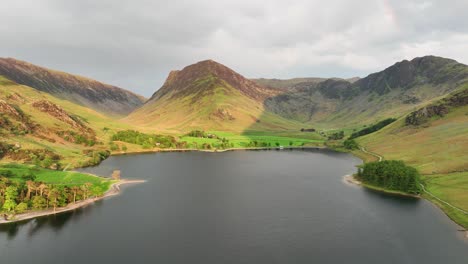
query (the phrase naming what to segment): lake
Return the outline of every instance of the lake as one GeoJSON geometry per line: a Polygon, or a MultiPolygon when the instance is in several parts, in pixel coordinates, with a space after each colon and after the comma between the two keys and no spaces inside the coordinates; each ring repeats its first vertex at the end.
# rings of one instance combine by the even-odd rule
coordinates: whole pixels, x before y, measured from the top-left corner
{"type": "Polygon", "coordinates": [[[387,195],[343,183],[343,176],[354,172],[360,160],[348,154],[323,150],[283,151],[238,151],[219,153],[185,152],[116,156],[104,161],[100,166],[80,170],[101,175],[109,176],[114,169],[121,169],[123,178],[146,179],[147,183],[124,186],[122,194],[72,212],[0,227],[0,256],[3,264],[36,263],[66,263],[70,264],[97,263],[189,263],[194,264],[253,263],[257,264],[268,263],[380,263],[438,263],[468,264],[468,244],[455,224],[437,208],[425,200],[387,195]]]}

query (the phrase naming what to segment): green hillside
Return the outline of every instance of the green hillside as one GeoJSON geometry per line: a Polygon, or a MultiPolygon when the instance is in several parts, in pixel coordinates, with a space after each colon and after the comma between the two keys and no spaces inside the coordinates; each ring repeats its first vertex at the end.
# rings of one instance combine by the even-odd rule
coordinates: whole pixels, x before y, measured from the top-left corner
{"type": "MultiPolygon", "coordinates": [[[[369,151],[382,155],[385,159],[394,160],[402,160],[418,169],[423,175],[427,190],[442,199],[468,212],[468,150],[468,84],[442,99],[429,104],[403,117],[379,131],[356,139],[359,143],[369,151]]],[[[453,218],[464,226],[468,226],[468,216],[439,201],[428,194],[426,197],[439,205],[453,218]]]]}
{"type": "Polygon", "coordinates": [[[299,122],[283,118],[276,114],[265,111],[263,104],[265,98],[276,95],[279,91],[259,86],[228,68],[213,61],[204,61],[187,67],[180,71],[175,71],[171,73],[162,88],[157,91],[145,104],[145,105],[128,116],[125,120],[130,123],[152,128],[171,133],[185,132],[196,129],[205,130],[229,131],[240,133],[247,129],[273,131],[278,130],[297,129],[301,126],[299,122]]]}
{"type": "Polygon", "coordinates": [[[88,108],[73,103],[67,100],[60,99],[51,95],[17,83],[0,76],[0,116],[1,152],[2,158],[0,163],[17,162],[38,162],[47,167],[56,165],[72,167],[85,165],[99,161],[100,157],[106,155],[110,133],[115,130],[127,129],[129,126],[88,108]]]}

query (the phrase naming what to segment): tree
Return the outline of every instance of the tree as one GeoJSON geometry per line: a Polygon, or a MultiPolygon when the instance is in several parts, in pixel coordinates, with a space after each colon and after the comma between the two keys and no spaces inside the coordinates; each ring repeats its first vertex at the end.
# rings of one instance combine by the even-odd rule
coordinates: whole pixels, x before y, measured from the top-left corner
{"type": "Polygon", "coordinates": [[[73,195],[73,203],[76,203],[76,199],[77,195],[81,190],[82,189],[78,186],[72,186],[71,189],[71,191],[73,195]]]}
{"type": "Polygon", "coordinates": [[[30,180],[28,180],[27,182],[26,180],[27,191],[26,198],[25,196],[26,200],[29,200],[31,195],[31,192],[35,189],[35,185],[34,181],[30,180]]]}
{"type": "Polygon", "coordinates": [[[46,207],[46,199],[44,197],[40,196],[34,196],[32,199],[32,208],[37,210],[42,209],[46,207]]]}
{"type": "Polygon", "coordinates": [[[28,204],[26,202],[22,202],[20,203],[16,206],[15,210],[17,213],[21,213],[25,212],[28,208],[28,204]]]}
{"type": "Polygon", "coordinates": [[[330,140],[339,140],[344,138],[344,131],[338,131],[340,132],[336,132],[329,135],[328,138],[330,140]]]}
{"type": "Polygon", "coordinates": [[[345,140],[343,144],[345,148],[351,150],[358,149],[359,147],[359,146],[355,140],[353,139],[349,139],[345,140]]]}
{"type": "Polygon", "coordinates": [[[18,191],[17,187],[13,186],[10,186],[6,188],[5,195],[5,201],[3,205],[3,208],[7,211],[9,212],[14,210],[16,207],[16,200],[18,196],[18,191]]]}
{"type": "Polygon", "coordinates": [[[91,183],[85,183],[85,184],[81,186],[82,194],[83,192],[83,197],[84,199],[88,199],[88,198],[90,194],[90,189],[92,185],[91,183]]]}
{"type": "Polygon", "coordinates": [[[364,164],[361,169],[358,170],[358,176],[363,182],[392,190],[396,190],[418,195],[421,191],[420,182],[420,177],[418,172],[415,168],[405,165],[403,161],[389,160],[378,162],[372,162],[364,164]]]}
{"type": "MultiPolygon", "coordinates": [[[[48,187],[47,185],[43,183],[39,183],[39,185],[37,189],[39,190],[39,195],[42,196],[43,196],[43,195],[46,191],[47,193],[48,187]]],[[[37,193],[36,194],[37,196],[37,193]]]]}
{"type": "Polygon", "coordinates": [[[52,187],[49,192],[47,198],[49,202],[50,203],[48,204],[53,206],[53,210],[55,211],[57,206],[58,206],[58,199],[60,195],[60,191],[57,188],[53,187],[52,187]]]}

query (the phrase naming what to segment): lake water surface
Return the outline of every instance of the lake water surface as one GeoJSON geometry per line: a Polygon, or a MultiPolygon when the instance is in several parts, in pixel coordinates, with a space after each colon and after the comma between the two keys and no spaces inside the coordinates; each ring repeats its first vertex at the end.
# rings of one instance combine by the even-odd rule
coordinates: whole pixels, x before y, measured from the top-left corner
{"type": "Polygon", "coordinates": [[[122,194],[73,212],[0,227],[0,263],[17,264],[66,263],[70,264],[99,263],[187,263],[194,264],[253,263],[257,264],[288,263],[381,263],[433,263],[468,264],[468,244],[455,225],[438,209],[427,201],[386,195],[343,183],[342,176],[355,172],[355,166],[362,162],[351,155],[323,150],[303,151],[240,151],[221,153],[164,153],[111,157],[98,167],[83,169],[85,171],[107,176],[115,169],[120,169],[124,178],[146,179],[147,183],[124,187],[122,194]]]}

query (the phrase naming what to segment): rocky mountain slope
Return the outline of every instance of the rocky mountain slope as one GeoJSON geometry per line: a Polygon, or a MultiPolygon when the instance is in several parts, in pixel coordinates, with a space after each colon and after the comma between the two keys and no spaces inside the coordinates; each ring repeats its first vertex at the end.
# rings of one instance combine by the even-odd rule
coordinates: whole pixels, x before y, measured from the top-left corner
{"type": "Polygon", "coordinates": [[[141,96],[120,88],[83,77],[53,70],[48,69],[22,61],[11,58],[0,58],[0,75],[19,84],[25,85],[58,97],[112,116],[121,116],[126,115],[144,103],[145,99],[141,96]]]}
{"type": "Polygon", "coordinates": [[[380,72],[369,75],[352,83],[345,80],[331,79],[321,82],[301,83],[297,84],[288,92],[269,98],[265,102],[266,109],[283,117],[307,123],[318,123],[324,126],[355,126],[359,124],[371,122],[388,117],[399,117],[420,106],[430,101],[453,91],[468,81],[468,66],[449,59],[431,56],[426,56],[409,61],[405,60],[394,65],[380,72]]]}
{"type": "Polygon", "coordinates": [[[403,160],[418,168],[421,173],[428,174],[447,173],[468,171],[468,150],[468,142],[467,138],[468,132],[468,84],[466,84],[443,98],[421,107],[400,118],[400,119],[379,131],[357,139],[359,143],[363,145],[370,151],[384,155],[388,159],[396,159],[403,160]]]}
{"type": "Polygon", "coordinates": [[[211,60],[206,60],[186,67],[179,71],[172,71],[163,86],[140,108],[130,115],[126,120],[136,124],[154,127],[160,129],[176,131],[184,131],[192,129],[236,131],[242,131],[251,127],[255,127],[268,130],[283,129],[296,124],[271,113],[266,113],[263,106],[264,100],[277,95],[282,92],[276,89],[263,87],[237,73],[225,66],[211,60]]]}

